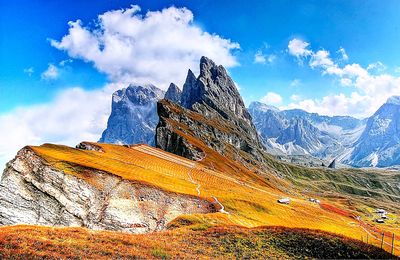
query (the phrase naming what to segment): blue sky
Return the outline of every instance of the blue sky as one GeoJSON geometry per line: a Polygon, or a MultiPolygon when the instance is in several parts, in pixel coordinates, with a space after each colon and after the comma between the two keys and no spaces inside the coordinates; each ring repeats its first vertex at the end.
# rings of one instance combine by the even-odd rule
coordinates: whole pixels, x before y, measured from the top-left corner
{"type": "Polygon", "coordinates": [[[164,90],[170,81],[182,84],[188,67],[196,70],[199,57],[204,54],[227,67],[246,103],[257,100],[285,109],[298,108],[329,115],[350,115],[362,118],[369,116],[391,95],[400,95],[400,1],[360,1],[356,0],[330,1],[217,1],[213,0],[191,1],[123,1],[119,0],[75,1],[0,1],[0,19],[0,132],[7,132],[0,141],[0,158],[7,158],[23,145],[50,142],[72,144],[82,139],[96,141],[104,128],[109,112],[112,92],[132,82],[152,82],[164,90]]]}
{"type": "Polygon", "coordinates": [[[128,7],[132,4],[138,4],[144,10],[158,10],[173,5],[177,7],[186,7],[194,13],[194,22],[206,31],[217,34],[240,44],[241,49],[235,53],[241,66],[229,69],[234,79],[241,87],[241,91],[246,101],[261,98],[267,91],[278,92],[283,98],[284,103],[288,103],[291,95],[298,93],[310,98],[320,98],[325,95],[337,92],[340,87],[333,79],[307,67],[299,66],[285,51],[289,40],[294,37],[298,37],[311,43],[316,49],[323,48],[333,53],[341,47],[345,48],[352,61],[365,66],[376,61],[381,61],[390,68],[399,66],[400,54],[399,49],[400,1],[392,1],[238,1],[106,1],[1,1],[2,15],[0,19],[0,112],[8,111],[20,105],[26,105],[49,101],[59,89],[78,85],[88,88],[100,88],[108,78],[91,67],[77,58],[58,80],[44,81],[40,76],[50,63],[56,64],[69,58],[67,54],[51,46],[48,39],[60,39],[68,30],[67,22],[80,19],[86,24],[93,22],[97,15],[109,10],[128,7]],[[275,60],[271,65],[253,64],[254,53],[263,48],[264,53],[277,55],[275,60]],[[297,88],[290,87],[290,82],[298,78],[302,84],[297,88]],[[23,71],[32,67],[34,71],[31,76],[23,71]]]}

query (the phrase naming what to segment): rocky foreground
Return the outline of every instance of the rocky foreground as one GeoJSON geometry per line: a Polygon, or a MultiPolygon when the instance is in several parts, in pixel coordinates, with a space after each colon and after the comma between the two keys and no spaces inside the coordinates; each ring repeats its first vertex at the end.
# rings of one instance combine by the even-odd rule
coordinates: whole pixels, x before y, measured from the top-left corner
{"type": "MultiPolygon", "coordinates": [[[[72,170],[77,172],[76,176],[66,167],[64,171],[54,166],[36,153],[34,149],[27,147],[19,152],[14,160],[8,163],[3,175],[0,185],[0,225],[29,224],[51,226],[75,226],[101,230],[110,230],[134,233],[143,233],[164,229],[168,222],[182,214],[203,213],[214,211],[212,205],[204,200],[198,207],[199,199],[192,197],[169,192],[151,185],[131,181],[105,171],[79,166],[72,170]]],[[[98,154],[102,151],[93,151],[98,154]]],[[[91,148],[92,146],[81,146],[91,148]]]]}

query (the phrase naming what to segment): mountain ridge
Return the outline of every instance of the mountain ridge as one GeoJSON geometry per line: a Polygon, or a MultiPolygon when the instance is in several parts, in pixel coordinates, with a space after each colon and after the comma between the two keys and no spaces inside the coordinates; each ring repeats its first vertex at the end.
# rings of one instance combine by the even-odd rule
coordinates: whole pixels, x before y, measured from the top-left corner
{"type": "Polygon", "coordinates": [[[107,127],[103,132],[99,142],[104,143],[128,144],[139,143],[144,143],[154,145],[154,130],[158,122],[158,116],[156,110],[156,102],[160,99],[164,98],[165,92],[152,85],[148,85],[130,85],[126,88],[116,91],[112,96],[112,109],[107,123],[107,127]]]}

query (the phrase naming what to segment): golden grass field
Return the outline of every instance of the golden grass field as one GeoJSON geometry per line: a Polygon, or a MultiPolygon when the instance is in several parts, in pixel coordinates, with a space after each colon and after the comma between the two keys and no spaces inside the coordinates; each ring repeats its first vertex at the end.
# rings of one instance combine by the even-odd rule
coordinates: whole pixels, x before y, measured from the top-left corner
{"type": "MultiPolygon", "coordinates": [[[[205,229],[212,226],[219,226],[236,225],[250,228],[262,226],[279,226],[291,228],[304,228],[325,231],[351,238],[361,240],[366,238],[366,231],[362,228],[349,210],[335,200],[323,197],[317,197],[322,204],[309,202],[305,196],[298,192],[284,193],[285,187],[291,187],[290,183],[271,174],[267,179],[238,163],[224,157],[210,149],[206,150],[206,157],[203,161],[195,162],[146,145],[138,145],[129,147],[107,144],[92,144],[99,146],[104,152],[96,151],[81,150],[59,145],[46,144],[41,146],[32,146],[32,150],[43,158],[50,164],[68,174],[72,174],[99,187],[101,183],[95,183],[85,173],[85,168],[92,168],[114,174],[128,180],[148,184],[170,192],[198,196],[215,204],[219,212],[213,213],[181,216],[169,223],[170,228],[176,228],[190,223],[192,228],[205,229]],[[291,203],[287,205],[277,203],[277,198],[290,197],[291,203]]],[[[382,224],[378,230],[394,232],[400,239],[400,230],[392,226],[387,228],[382,224]]],[[[390,245],[384,244],[385,249],[390,251],[390,245]]],[[[378,238],[374,244],[380,245],[378,238]]],[[[389,244],[390,240],[386,238],[385,242],[389,244]]],[[[396,246],[400,246],[400,243],[396,241],[396,246]]],[[[396,254],[400,255],[400,250],[397,250],[396,254]]],[[[371,236],[369,241],[374,242],[371,236]]]]}
{"type": "Polygon", "coordinates": [[[184,228],[140,235],[125,234],[119,232],[97,231],[81,228],[71,228],[32,226],[13,226],[9,227],[0,227],[0,259],[134,259],[232,259],[301,259],[310,258],[325,259],[338,258],[365,259],[369,258],[380,259],[393,258],[390,254],[376,247],[354,240],[324,232],[304,229],[292,229],[281,227],[261,227],[249,229],[236,226],[222,226],[205,229],[191,228],[184,228]]]}

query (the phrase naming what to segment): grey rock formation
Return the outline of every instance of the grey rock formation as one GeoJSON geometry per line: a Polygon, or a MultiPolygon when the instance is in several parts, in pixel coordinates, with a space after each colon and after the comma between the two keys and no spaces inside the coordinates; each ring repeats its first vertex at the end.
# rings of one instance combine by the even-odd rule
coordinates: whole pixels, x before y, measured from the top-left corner
{"type": "Polygon", "coordinates": [[[208,58],[202,57],[200,63],[200,75],[196,80],[193,74],[189,69],[187,78],[183,88],[181,106],[167,100],[163,100],[158,103],[158,112],[160,119],[156,132],[156,143],[157,147],[176,154],[184,156],[191,159],[201,158],[202,154],[200,146],[195,144],[191,138],[199,140],[204,144],[222,154],[226,153],[231,150],[230,146],[252,155],[252,158],[263,159],[259,151],[264,149],[260,141],[256,130],[250,115],[245,107],[244,103],[232,80],[222,66],[218,66],[208,58]]]}
{"type": "MultiPolygon", "coordinates": [[[[182,103],[186,108],[196,110],[193,106],[196,103],[205,105],[214,110],[225,119],[230,120],[239,126],[242,124],[253,128],[250,134],[256,132],[250,115],[246,108],[242,99],[233,81],[227,73],[224,67],[220,65],[218,66],[211,60],[203,56],[200,61],[200,73],[195,85],[190,70],[187,78],[189,78],[190,84],[185,83],[183,92],[186,93],[190,92],[192,95],[182,95],[182,103]],[[185,88],[189,88],[188,92],[185,88]]],[[[258,139],[257,134],[253,138],[258,139]]]]}
{"type": "Polygon", "coordinates": [[[102,148],[100,146],[92,144],[93,143],[85,142],[80,142],[80,143],[76,145],[77,150],[78,149],[85,150],[97,151],[100,152],[104,152],[102,148]]]}
{"type": "Polygon", "coordinates": [[[360,137],[355,144],[354,148],[349,157],[344,159],[344,162],[355,166],[362,167],[374,166],[377,167],[384,167],[396,165],[400,165],[400,97],[395,96],[388,99],[386,103],[381,106],[368,120],[365,129],[360,137]]]}
{"type": "Polygon", "coordinates": [[[8,163],[3,175],[0,185],[0,225],[29,224],[55,226],[77,226],[95,229],[119,231],[134,233],[142,233],[164,229],[167,223],[181,214],[203,213],[216,211],[209,201],[201,201],[202,207],[198,207],[199,203],[199,198],[166,192],[153,186],[147,186],[143,184],[122,179],[112,174],[82,167],[82,178],[77,177],[78,175],[67,174],[53,167],[36,154],[31,148],[27,147],[19,151],[15,159],[8,163]]]}
{"type": "Polygon", "coordinates": [[[328,168],[335,169],[336,167],[336,159],[334,159],[328,166],[328,168]]]}
{"type": "Polygon", "coordinates": [[[176,103],[180,103],[182,94],[181,90],[173,83],[171,83],[166,93],[165,94],[165,98],[170,100],[176,103]]]}
{"type": "Polygon", "coordinates": [[[277,108],[263,104],[259,102],[254,102],[249,106],[249,111],[253,117],[254,123],[261,137],[269,152],[280,155],[297,156],[303,155],[316,157],[330,161],[334,158],[342,159],[344,155],[349,153],[354,144],[361,134],[365,126],[365,120],[361,120],[347,116],[322,116],[315,113],[309,113],[300,109],[284,110],[281,111],[277,108]]]}
{"type": "Polygon", "coordinates": [[[264,139],[271,138],[277,138],[281,134],[283,130],[287,128],[290,122],[285,117],[281,115],[279,109],[271,106],[268,106],[260,102],[252,102],[249,107],[249,112],[253,118],[253,122],[257,130],[264,139]]]}
{"type": "Polygon", "coordinates": [[[157,101],[163,98],[165,93],[161,90],[152,85],[138,86],[131,85],[124,89],[116,91],[113,95],[112,100],[112,111],[107,124],[107,128],[103,133],[99,142],[105,143],[128,144],[144,143],[147,144],[154,145],[154,136],[155,128],[158,122],[158,118],[156,105],[157,101]]]}
{"type": "Polygon", "coordinates": [[[187,75],[183,88],[181,98],[181,105],[186,108],[191,109],[192,105],[200,100],[201,93],[199,88],[197,88],[197,79],[193,72],[189,69],[187,75]]]}

